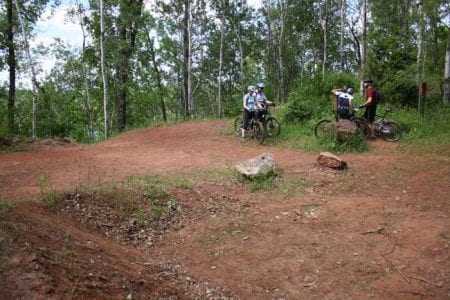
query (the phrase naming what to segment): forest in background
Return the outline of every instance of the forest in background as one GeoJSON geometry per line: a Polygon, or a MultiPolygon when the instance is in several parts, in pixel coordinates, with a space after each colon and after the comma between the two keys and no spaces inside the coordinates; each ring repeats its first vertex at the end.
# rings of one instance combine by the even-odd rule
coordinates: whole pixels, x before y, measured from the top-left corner
{"type": "Polygon", "coordinates": [[[38,19],[45,11],[58,9],[62,2],[57,0],[5,0],[0,5],[0,69],[8,72],[9,80],[0,85],[0,136],[17,135],[35,137],[59,136],[72,138],[80,142],[92,142],[129,129],[198,118],[218,118],[235,116],[241,112],[243,95],[248,85],[265,81],[267,97],[283,107],[283,121],[303,123],[330,113],[330,91],[333,86],[354,86],[361,96],[360,80],[369,76],[384,96],[384,103],[409,111],[416,117],[439,111],[443,121],[448,119],[450,44],[450,4],[445,0],[263,0],[259,9],[248,6],[247,1],[229,0],[155,0],[148,6],[144,0],[100,0],[91,1],[71,0],[67,18],[77,22],[83,39],[82,47],[74,48],[57,39],[50,45],[29,46],[38,19]],[[57,62],[49,74],[42,77],[42,66],[35,62],[44,56],[52,56],[57,62]],[[17,85],[18,74],[29,77],[30,87],[17,85]]]}

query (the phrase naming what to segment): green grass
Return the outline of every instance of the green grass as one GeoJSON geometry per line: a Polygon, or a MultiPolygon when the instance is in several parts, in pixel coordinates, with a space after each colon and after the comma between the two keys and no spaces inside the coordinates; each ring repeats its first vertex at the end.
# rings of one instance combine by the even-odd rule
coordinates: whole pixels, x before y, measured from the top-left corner
{"type": "Polygon", "coordinates": [[[64,198],[64,196],[65,192],[54,189],[52,184],[50,180],[47,176],[43,175],[42,175],[38,177],[38,184],[40,189],[39,200],[41,201],[48,206],[53,207],[57,206],[64,198]]]}

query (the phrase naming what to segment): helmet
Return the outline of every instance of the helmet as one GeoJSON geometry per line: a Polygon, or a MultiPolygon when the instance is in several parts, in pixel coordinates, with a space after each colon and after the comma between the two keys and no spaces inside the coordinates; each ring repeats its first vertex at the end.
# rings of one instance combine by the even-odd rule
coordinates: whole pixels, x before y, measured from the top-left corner
{"type": "Polygon", "coordinates": [[[254,91],[255,89],[256,88],[252,85],[251,85],[249,86],[248,87],[248,91],[254,91]]]}
{"type": "Polygon", "coordinates": [[[259,88],[264,88],[265,87],[264,83],[260,82],[255,85],[259,88]]]}
{"type": "Polygon", "coordinates": [[[367,83],[372,84],[373,82],[373,80],[369,78],[365,78],[364,80],[363,78],[363,83],[367,83]]]}
{"type": "Polygon", "coordinates": [[[351,95],[353,95],[354,91],[353,88],[348,88],[346,92],[351,95]]]}

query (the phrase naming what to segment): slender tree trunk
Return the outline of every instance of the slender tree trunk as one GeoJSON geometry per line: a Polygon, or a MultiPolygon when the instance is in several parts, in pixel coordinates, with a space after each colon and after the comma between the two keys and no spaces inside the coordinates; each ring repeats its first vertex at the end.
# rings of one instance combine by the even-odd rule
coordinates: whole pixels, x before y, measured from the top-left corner
{"type": "Polygon", "coordinates": [[[195,109],[195,105],[193,97],[192,88],[192,30],[192,24],[191,5],[190,0],[189,0],[189,4],[188,15],[189,15],[187,25],[188,23],[188,59],[187,63],[188,71],[187,75],[188,83],[187,85],[188,89],[188,100],[189,110],[191,117],[194,117],[195,109]]]}
{"type": "Polygon", "coordinates": [[[344,42],[345,24],[346,24],[345,19],[346,0],[341,0],[341,21],[340,44],[340,68],[342,73],[344,70],[344,42]]]}
{"type": "Polygon", "coordinates": [[[27,59],[31,69],[32,91],[32,99],[33,97],[32,106],[32,137],[36,139],[36,130],[37,108],[37,81],[36,74],[34,66],[34,62],[32,58],[28,42],[24,23],[21,15],[21,11],[18,4],[18,0],[15,0],[16,11],[21,26],[24,43],[24,45],[26,52],[27,59]]]}
{"type": "Polygon", "coordinates": [[[362,94],[363,92],[363,86],[362,79],[364,78],[366,69],[366,59],[367,37],[367,0],[362,0],[361,10],[362,20],[362,31],[361,50],[361,54],[360,75],[360,85],[361,83],[360,90],[362,94]]]}
{"type": "Polygon", "coordinates": [[[153,40],[151,38],[149,33],[147,31],[147,37],[150,53],[153,66],[154,69],[156,74],[157,84],[159,93],[161,109],[163,117],[164,122],[167,123],[167,117],[166,108],[164,100],[164,96],[162,86],[160,71],[157,63],[153,40]]]}
{"type": "Polygon", "coordinates": [[[443,91],[443,102],[444,104],[448,104],[450,99],[450,34],[448,37],[447,44],[446,55],[444,72],[443,91]]]}
{"type": "Polygon", "coordinates": [[[116,66],[118,82],[117,107],[118,128],[120,132],[125,129],[127,125],[127,108],[129,92],[128,89],[128,84],[130,76],[130,64],[132,57],[135,52],[136,36],[142,13],[143,4],[143,0],[136,0],[132,1],[128,1],[120,2],[120,13],[118,21],[119,41],[118,61],[116,66]]]}
{"type": "Polygon", "coordinates": [[[424,75],[424,53],[423,41],[424,37],[423,33],[424,33],[423,7],[422,0],[419,0],[417,4],[418,5],[419,25],[418,39],[417,52],[417,75],[418,97],[418,111],[423,117],[423,95],[421,87],[422,87],[422,83],[424,75]]]}
{"type": "Polygon", "coordinates": [[[82,12],[82,5],[77,0],[76,4],[78,7],[78,15],[82,32],[82,75],[83,75],[86,94],[86,101],[87,119],[88,135],[90,140],[92,141],[95,139],[94,134],[94,123],[93,116],[92,103],[88,79],[86,63],[86,34],[84,26],[84,22],[83,18],[84,16],[82,12]]]}
{"type": "Polygon", "coordinates": [[[279,100],[283,103],[285,103],[285,89],[284,77],[283,54],[283,48],[284,32],[284,28],[286,20],[286,16],[287,12],[286,10],[285,3],[281,0],[280,3],[281,16],[280,17],[280,25],[278,39],[277,43],[278,53],[278,78],[280,86],[279,91],[279,100]]]}
{"type": "Polygon", "coordinates": [[[327,35],[328,33],[327,29],[328,25],[328,6],[327,4],[328,0],[325,0],[324,4],[324,8],[323,15],[320,12],[321,24],[323,31],[323,50],[322,71],[322,75],[324,81],[325,79],[326,68],[327,58],[327,45],[328,39],[327,35]]]}
{"type": "MultiPolygon", "coordinates": [[[[239,76],[241,89],[243,92],[244,94],[244,55],[243,51],[242,38],[239,32],[240,32],[236,26],[233,22],[231,18],[230,20],[233,25],[235,34],[238,40],[239,51],[240,59],[240,72],[239,76]]],[[[239,25],[240,27],[240,22],[239,25]]]]}
{"type": "Polygon", "coordinates": [[[14,26],[13,5],[12,0],[7,0],[6,4],[7,8],[7,42],[6,42],[8,50],[7,62],[9,67],[9,80],[8,103],[8,125],[10,133],[14,133],[16,129],[15,126],[15,110],[16,80],[16,61],[14,39],[14,26]]]}
{"type": "Polygon", "coordinates": [[[221,91],[222,85],[222,78],[223,58],[223,52],[224,34],[225,14],[225,9],[223,6],[222,10],[220,29],[221,34],[220,37],[220,43],[219,64],[218,85],[218,118],[222,117],[223,113],[222,103],[222,89],[221,91]]]}
{"type": "Polygon", "coordinates": [[[184,112],[185,118],[191,117],[191,103],[190,99],[191,97],[190,93],[191,89],[190,85],[191,81],[190,76],[190,53],[191,49],[190,42],[191,37],[190,36],[190,0],[185,0],[184,5],[183,34],[183,92],[184,108],[184,112]]]}
{"type": "Polygon", "coordinates": [[[122,24],[119,32],[120,36],[121,43],[120,47],[117,67],[116,67],[118,79],[117,105],[117,112],[118,130],[121,131],[125,129],[127,122],[126,114],[127,104],[127,100],[128,90],[127,92],[128,73],[129,57],[131,54],[129,50],[129,46],[127,40],[127,34],[126,25],[122,24]]]}
{"type": "Polygon", "coordinates": [[[104,39],[105,35],[104,20],[104,11],[103,0],[100,0],[100,41],[101,63],[101,67],[103,86],[103,101],[104,123],[104,134],[105,140],[108,136],[108,127],[109,122],[108,111],[108,106],[109,102],[108,97],[108,82],[106,69],[105,62],[104,39]]]}

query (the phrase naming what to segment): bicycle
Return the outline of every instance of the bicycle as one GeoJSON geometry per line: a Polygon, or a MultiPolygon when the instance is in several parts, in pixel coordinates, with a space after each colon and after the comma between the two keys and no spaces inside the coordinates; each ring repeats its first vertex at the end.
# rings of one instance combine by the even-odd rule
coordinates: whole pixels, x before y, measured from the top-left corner
{"type": "Polygon", "coordinates": [[[400,124],[395,121],[385,119],[386,115],[393,111],[389,108],[387,108],[382,116],[378,115],[375,116],[379,118],[378,120],[374,122],[375,130],[376,136],[380,136],[386,141],[390,142],[394,142],[399,141],[402,135],[402,130],[400,124]]]}
{"type": "MultiPolygon", "coordinates": [[[[363,118],[354,116],[350,118],[350,121],[353,122],[363,135],[365,139],[366,138],[370,135],[370,126],[369,128],[367,121],[363,118]]],[[[325,119],[321,120],[317,123],[316,124],[314,128],[314,134],[316,138],[323,138],[326,134],[326,125],[334,121],[328,119],[325,119]]],[[[339,115],[335,112],[337,111],[332,110],[335,116],[335,120],[336,122],[340,120],[339,115]]],[[[356,109],[355,107],[355,112],[358,111],[357,107],[356,109]]]]}
{"type": "MultiPolygon", "coordinates": [[[[266,135],[266,131],[264,126],[262,122],[259,121],[257,110],[252,110],[252,116],[249,121],[248,127],[245,129],[247,134],[248,132],[252,138],[253,137],[257,143],[262,144],[264,141],[266,135]]],[[[240,131],[243,125],[243,120],[241,117],[237,117],[234,122],[234,126],[235,132],[237,136],[241,136],[240,131]]]]}
{"type": "MultiPolygon", "coordinates": [[[[275,138],[279,136],[281,131],[281,127],[277,119],[270,115],[270,107],[271,105],[266,105],[263,109],[258,112],[258,118],[260,122],[264,125],[266,135],[270,138],[275,138]]],[[[271,104],[274,106],[275,106],[275,104],[271,104]]]]}

